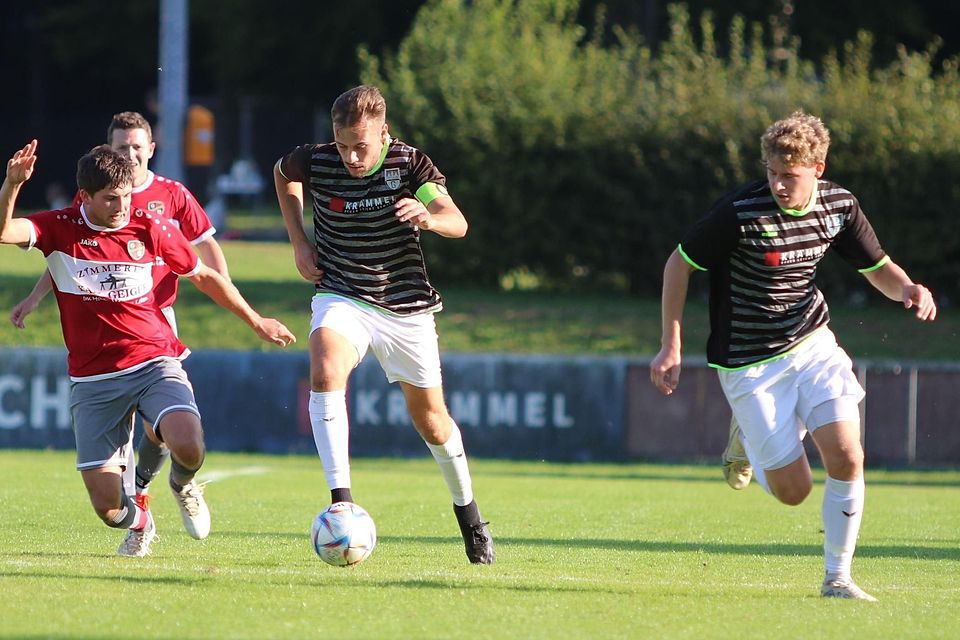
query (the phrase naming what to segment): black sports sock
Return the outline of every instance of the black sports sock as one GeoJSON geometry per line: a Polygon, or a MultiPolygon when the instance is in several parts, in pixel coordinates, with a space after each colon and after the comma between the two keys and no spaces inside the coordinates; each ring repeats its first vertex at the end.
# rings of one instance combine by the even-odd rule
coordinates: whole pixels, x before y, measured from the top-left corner
{"type": "Polygon", "coordinates": [[[464,506],[454,505],[454,510],[459,524],[463,526],[479,524],[481,521],[481,517],[478,506],[475,500],[464,506]]]}
{"type": "Polygon", "coordinates": [[[331,490],[331,503],[342,502],[353,502],[351,491],[349,487],[345,488],[336,488],[331,490]]]}

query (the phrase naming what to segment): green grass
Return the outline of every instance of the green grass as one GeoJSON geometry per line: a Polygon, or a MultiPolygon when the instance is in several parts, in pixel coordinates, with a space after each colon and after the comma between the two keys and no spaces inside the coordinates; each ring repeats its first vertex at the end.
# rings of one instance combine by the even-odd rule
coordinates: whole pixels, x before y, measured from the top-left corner
{"type": "Polygon", "coordinates": [[[801,507],[783,507],[754,486],[740,493],[726,489],[717,469],[691,466],[565,464],[472,460],[475,490],[497,541],[498,564],[488,567],[467,564],[446,491],[433,460],[354,459],[354,495],[377,521],[380,542],[368,562],[345,570],[323,565],[310,549],[307,532],[327,493],[316,458],[211,453],[203,469],[215,525],[209,539],[197,542],[184,533],[172,499],[158,485],[153,507],[160,534],[152,555],[139,560],[114,556],[122,533],[103,526],[92,512],[70,452],[0,451],[0,563],[0,637],[275,638],[733,638],[956,638],[956,612],[960,602],[960,472],[869,472],[867,506],[854,574],[881,602],[825,601],[817,596],[822,567],[820,522],[821,476],[812,495],[801,507]]]}
{"type": "MultiPolygon", "coordinates": [[[[437,317],[442,349],[447,352],[574,353],[652,356],[660,346],[660,300],[616,294],[592,294],[482,291],[441,286],[446,308],[437,317]]],[[[848,307],[838,301],[831,304],[832,325],[841,342],[854,357],[908,360],[954,360],[960,352],[960,316],[950,309],[942,310],[936,322],[920,325],[908,311],[874,293],[868,307],[848,307]]],[[[259,243],[224,241],[223,245],[234,280],[244,295],[262,314],[280,318],[302,339],[290,348],[306,350],[311,285],[299,278],[288,243],[259,243]]],[[[3,247],[0,251],[0,345],[62,345],[56,306],[50,298],[29,318],[27,331],[16,331],[5,319],[12,307],[29,292],[45,265],[39,252],[3,247]]],[[[185,281],[177,307],[178,321],[183,339],[191,348],[270,349],[242,324],[185,281]]],[[[709,324],[706,304],[692,295],[685,314],[685,352],[688,357],[703,357],[709,324]]]]}

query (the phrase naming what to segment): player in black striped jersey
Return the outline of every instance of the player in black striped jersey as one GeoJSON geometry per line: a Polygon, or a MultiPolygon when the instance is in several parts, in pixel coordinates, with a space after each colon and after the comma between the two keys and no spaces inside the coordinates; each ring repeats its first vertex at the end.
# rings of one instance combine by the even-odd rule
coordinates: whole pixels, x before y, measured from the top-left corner
{"type": "Polygon", "coordinates": [[[813,476],[801,441],[809,430],[827,472],[823,503],[825,578],[820,591],[822,596],[874,600],[851,579],[851,565],[864,504],[863,455],[858,404],[864,393],[852,371],[852,363],[830,332],[828,308],[814,281],[817,265],[831,247],[884,295],[914,310],[919,320],[934,320],[937,310],[929,289],[915,282],[884,253],[855,196],[835,183],[822,179],[830,140],[828,130],[818,118],[799,111],[769,127],[761,138],[761,155],[767,170],[767,177],[739,188],[716,203],[711,211],[689,231],[668,260],[664,270],[662,348],[650,365],[652,382],[664,395],[670,395],[679,383],[681,359],[681,321],[690,274],[697,270],[709,272],[711,330],[707,350],[708,363],[719,371],[721,385],[734,413],[732,443],[741,442],[759,484],[783,503],[796,506],[810,494],[813,476]]]}
{"type": "Polygon", "coordinates": [[[349,375],[369,349],[373,351],[390,382],[399,382],[414,426],[439,464],[450,493],[470,562],[491,565],[495,558],[492,538],[475,502],[461,434],[444,403],[438,343],[433,314],[441,309],[441,297],[429,282],[420,245],[421,231],[430,231],[449,238],[462,238],[468,229],[464,216],[446,190],[444,177],[423,152],[390,137],[384,98],[376,87],[359,86],[339,96],[331,109],[334,143],[299,146],[276,163],[274,175],[279,202],[301,276],[316,284],[310,340],[311,386],[309,412],[315,440],[333,501],[352,501],[349,461],[346,389],[349,375]],[[313,198],[314,242],[309,241],[303,227],[303,189],[308,188],[313,198]]]}

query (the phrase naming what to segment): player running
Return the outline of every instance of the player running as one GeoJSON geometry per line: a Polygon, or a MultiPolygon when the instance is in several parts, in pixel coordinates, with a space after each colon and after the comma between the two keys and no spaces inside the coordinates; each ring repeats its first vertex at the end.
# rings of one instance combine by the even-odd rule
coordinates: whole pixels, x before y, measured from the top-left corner
{"type": "Polygon", "coordinates": [[[6,175],[0,191],[0,243],[39,249],[45,254],[59,309],[71,384],[71,411],[77,447],[77,464],[96,514],[110,527],[136,530],[145,542],[134,555],[146,555],[156,534],[152,515],[130,498],[122,488],[121,472],[127,461],[135,411],[155,426],[147,431],[169,448],[171,459],[171,487],[180,489],[192,483],[205,455],[202,427],[192,388],[180,363],[190,352],[178,339],[155,300],[155,265],[164,265],[174,273],[187,278],[213,300],[245,321],[264,340],[284,347],[296,339],[280,321],[257,315],[232,284],[200,261],[181,232],[163,216],[130,206],[134,169],[132,161],[105,145],[96,148],[78,161],[77,183],[81,196],[81,205],[13,219],[13,211],[20,188],[32,175],[36,159],[36,139],[14,154],[7,164],[6,175]]]}
{"type": "Polygon", "coordinates": [[[664,271],[662,348],[650,365],[652,384],[669,396],[679,383],[681,356],[681,323],[690,274],[696,270],[709,271],[711,331],[707,347],[708,363],[718,370],[721,386],[733,411],[731,442],[742,442],[756,481],[785,505],[799,505],[812,491],[812,474],[801,440],[809,430],[827,471],[822,511],[824,533],[825,573],[821,596],[876,600],[852,582],[851,566],[864,507],[863,455],[858,404],[865,394],[852,371],[852,363],[829,329],[827,304],[813,281],[818,263],[831,247],[884,295],[915,309],[919,320],[934,320],[937,310],[929,289],[914,282],[884,253],[856,198],[845,188],[823,178],[830,139],[828,130],[818,118],[799,111],[769,127],[761,138],[762,158],[767,170],[766,179],[754,181],[725,196],[684,238],[668,260],[664,271]]]}
{"type": "Polygon", "coordinates": [[[491,564],[496,560],[492,538],[473,497],[472,484],[460,430],[448,412],[443,396],[438,341],[433,314],[441,309],[441,297],[428,280],[420,243],[421,231],[430,231],[451,239],[465,236],[467,221],[445,188],[445,178],[424,153],[389,136],[385,100],[377,88],[361,85],[338,96],[332,108],[334,143],[300,146],[278,161],[273,172],[280,205],[301,276],[316,283],[310,339],[311,385],[309,412],[315,439],[333,502],[352,501],[348,448],[349,431],[346,400],[347,378],[370,348],[391,382],[399,382],[415,427],[438,463],[453,500],[454,508],[470,563],[491,564]],[[309,240],[303,228],[304,185],[312,194],[315,242],[309,240]]]}
{"type": "MultiPolygon", "coordinates": [[[[216,231],[202,207],[190,191],[180,182],[159,176],[148,169],[156,147],[149,122],[140,113],[127,111],[113,115],[107,131],[107,143],[114,149],[130,159],[134,166],[131,210],[139,209],[168,220],[177,227],[196,249],[204,263],[229,281],[227,264],[221,248],[214,236],[216,231]]],[[[124,470],[124,487],[142,509],[149,510],[149,486],[170,455],[167,447],[153,436],[152,428],[147,428],[138,445],[135,465],[131,445],[130,458],[124,470]]],[[[200,483],[192,481],[180,488],[176,483],[170,484],[186,530],[195,539],[207,538],[210,528],[210,515],[200,483]]],[[[157,265],[153,274],[157,283],[154,292],[156,302],[176,334],[178,330],[173,306],[176,300],[179,278],[166,265],[157,265]]],[[[42,299],[53,287],[47,271],[39,280],[30,294],[13,308],[10,319],[14,325],[23,330],[25,318],[36,309],[42,299]]],[[[119,555],[143,555],[144,538],[139,531],[131,531],[118,550],[119,555]]],[[[77,192],[73,205],[81,205],[81,194],[77,192]]]]}

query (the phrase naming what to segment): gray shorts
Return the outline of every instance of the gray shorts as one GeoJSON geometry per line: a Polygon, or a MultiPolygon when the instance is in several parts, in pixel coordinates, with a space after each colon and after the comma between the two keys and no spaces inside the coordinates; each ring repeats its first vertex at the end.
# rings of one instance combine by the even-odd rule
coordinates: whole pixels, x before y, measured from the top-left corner
{"type": "Polygon", "coordinates": [[[180,362],[174,359],[164,358],[135,371],[117,377],[92,381],[71,383],[71,410],[77,450],[77,469],[82,470],[127,465],[135,412],[139,412],[147,422],[157,425],[165,414],[174,411],[187,411],[200,416],[192,387],[180,362]]]}

